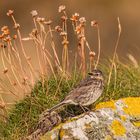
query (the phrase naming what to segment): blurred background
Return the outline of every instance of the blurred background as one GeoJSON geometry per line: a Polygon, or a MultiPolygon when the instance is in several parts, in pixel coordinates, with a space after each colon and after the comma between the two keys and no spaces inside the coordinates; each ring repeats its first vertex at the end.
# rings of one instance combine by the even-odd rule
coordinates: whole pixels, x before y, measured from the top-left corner
{"type": "MultiPolygon", "coordinates": [[[[58,8],[61,4],[66,5],[67,10],[67,14],[70,16],[76,12],[85,17],[87,21],[86,34],[91,47],[93,47],[96,51],[97,43],[97,34],[95,30],[91,30],[90,23],[91,20],[96,20],[100,23],[101,37],[102,56],[110,56],[114,47],[117,37],[117,30],[118,32],[117,23],[117,17],[121,17],[120,18],[122,29],[122,34],[119,45],[118,54],[120,57],[125,58],[127,53],[130,53],[138,59],[139,59],[140,39],[140,1],[138,0],[85,0],[87,1],[81,0],[7,0],[5,1],[1,1],[0,8],[0,26],[4,25],[13,26],[11,20],[6,16],[6,12],[10,9],[13,9],[15,12],[15,16],[21,27],[22,32],[23,36],[27,36],[31,30],[33,26],[33,22],[32,21],[30,12],[33,10],[37,10],[40,16],[45,17],[54,21],[54,26],[57,25],[59,18],[58,8]]],[[[73,40],[71,35],[68,35],[71,41],[70,48],[74,46],[73,40]]]]}

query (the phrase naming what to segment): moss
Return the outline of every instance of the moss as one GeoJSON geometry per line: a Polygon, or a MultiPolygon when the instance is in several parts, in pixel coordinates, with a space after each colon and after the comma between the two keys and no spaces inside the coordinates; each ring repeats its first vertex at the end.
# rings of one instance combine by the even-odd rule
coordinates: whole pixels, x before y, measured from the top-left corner
{"type": "Polygon", "coordinates": [[[127,106],[125,107],[124,108],[125,113],[126,113],[132,116],[140,116],[140,97],[131,97],[127,98],[123,99],[123,100],[127,106]]]}
{"type": "Polygon", "coordinates": [[[112,133],[113,131],[114,135],[118,136],[122,136],[126,133],[126,129],[122,124],[120,121],[116,120],[114,120],[111,125],[112,133]]]}

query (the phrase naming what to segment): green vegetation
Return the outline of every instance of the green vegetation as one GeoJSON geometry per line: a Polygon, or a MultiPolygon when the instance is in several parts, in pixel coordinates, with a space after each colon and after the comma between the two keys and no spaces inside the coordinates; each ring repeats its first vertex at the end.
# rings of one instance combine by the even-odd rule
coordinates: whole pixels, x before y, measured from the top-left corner
{"type": "Polygon", "coordinates": [[[29,96],[25,97],[25,99],[16,104],[14,108],[10,111],[7,123],[6,124],[2,122],[0,124],[0,137],[3,138],[3,137],[8,140],[8,139],[12,140],[19,139],[20,136],[24,136],[29,133],[29,132],[33,127],[36,123],[38,119],[39,115],[43,111],[46,109],[51,107],[56,104],[62,99],[64,98],[64,97],[68,92],[71,88],[75,84],[78,79],[78,77],[73,77],[67,80],[60,77],[57,78],[57,81],[56,79],[52,77],[47,81],[45,81],[45,85],[46,86],[42,87],[42,82],[38,82],[35,86],[31,93],[31,96],[29,96]],[[58,86],[59,84],[59,88],[58,86]]]}
{"type": "MultiPolygon", "coordinates": [[[[46,80],[44,89],[42,86],[42,82],[38,82],[32,91],[31,96],[28,96],[23,100],[16,104],[14,108],[10,111],[7,123],[0,122],[0,137],[5,139],[6,140],[13,140],[18,139],[22,136],[24,136],[31,132],[38,120],[39,114],[45,110],[55,105],[56,104],[65,97],[65,96],[76,83],[81,79],[81,75],[76,75],[78,76],[73,76],[67,79],[62,79],[62,77],[58,76],[57,77],[57,81],[54,77],[50,78],[47,82],[46,80]]],[[[112,73],[111,81],[109,86],[106,85],[107,84],[106,79],[105,81],[105,88],[104,92],[102,96],[94,105],[98,103],[98,102],[105,101],[112,99],[117,99],[130,96],[140,96],[139,90],[140,92],[140,72],[139,68],[135,68],[131,66],[126,66],[122,64],[116,64],[116,73],[112,73]],[[115,76],[116,74],[116,78],[114,78],[115,76]]],[[[105,67],[101,66],[102,70],[104,71],[105,79],[109,76],[108,75],[109,69],[108,68],[104,66],[105,67]]]]}

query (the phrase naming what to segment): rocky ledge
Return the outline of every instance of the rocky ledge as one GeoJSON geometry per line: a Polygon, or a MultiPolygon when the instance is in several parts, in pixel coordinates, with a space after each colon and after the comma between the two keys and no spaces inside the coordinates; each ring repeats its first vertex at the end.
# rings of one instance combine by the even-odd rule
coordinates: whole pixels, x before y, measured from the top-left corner
{"type": "Polygon", "coordinates": [[[41,136],[40,140],[103,140],[101,139],[110,140],[114,140],[112,139],[119,140],[139,140],[140,138],[140,97],[130,97],[128,98],[120,99],[115,101],[103,102],[98,104],[94,110],[83,114],[73,118],[69,120],[64,123],[60,123],[59,125],[54,127],[51,131],[48,131],[45,135],[41,136]]]}

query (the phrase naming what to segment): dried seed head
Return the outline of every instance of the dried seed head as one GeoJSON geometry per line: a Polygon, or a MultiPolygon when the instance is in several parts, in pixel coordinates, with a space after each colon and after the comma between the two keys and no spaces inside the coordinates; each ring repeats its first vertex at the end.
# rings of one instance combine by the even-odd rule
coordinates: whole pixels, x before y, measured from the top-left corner
{"type": "Polygon", "coordinates": [[[76,31],[77,34],[80,34],[81,32],[81,25],[77,26],[75,31],[76,31]]]}
{"type": "Polygon", "coordinates": [[[5,74],[8,72],[8,68],[5,68],[3,71],[4,75],[5,74]]]}
{"type": "Polygon", "coordinates": [[[96,27],[98,24],[99,23],[95,20],[93,20],[92,22],[91,20],[91,25],[92,27],[96,27]]]}
{"type": "Polygon", "coordinates": [[[27,60],[31,60],[31,57],[29,56],[28,55],[27,60]]]}
{"type": "Polygon", "coordinates": [[[18,84],[15,82],[13,82],[13,86],[16,86],[18,84]]]}
{"type": "Polygon", "coordinates": [[[14,29],[19,29],[20,27],[20,26],[17,22],[14,26],[14,29]]]}
{"type": "Polygon", "coordinates": [[[60,13],[64,11],[65,11],[66,8],[65,5],[60,5],[58,11],[60,13]]]}
{"type": "Polygon", "coordinates": [[[6,36],[4,35],[9,35],[10,34],[10,30],[9,30],[8,26],[3,26],[1,29],[1,31],[4,33],[1,35],[6,36]]]}
{"type": "Polygon", "coordinates": [[[28,80],[28,77],[26,75],[23,79],[23,80],[22,84],[25,85],[27,80],[28,80]]]}
{"type": "Polygon", "coordinates": [[[32,10],[31,13],[32,17],[36,17],[38,14],[36,10],[32,10]]]}
{"type": "Polygon", "coordinates": [[[66,36],[67,34],[68,33],[64,31],[60,33],[60,36],[66,36]]]}
{"type": "Polygon", "coordinates": [[[62,30],[62,28],[60,26],[56,26],[55,29],[57,32],[61,32],[62,30]]]}
{"type": "Polygon", "coordinates": [[[7,16],[12,16],[14,12],[14,10],[10,10],[7,12],[7,16]]]}
{"type": "Polygon", "coordinates": [[[13,38],[14,40],[17,39],[17,35],[13,35],[13,38]]]}
{"type": "Polygon", "coordinates": [[[6,30],[3,32],[5,36],[6,35],[10,35],[10,30],[8,30],[10,29],[6,30]]]}
{"type": "Polygon", "coordinates": [[[66,21],[67,19],[67,17],[65,16],[63,16],[61,17],[62,21],[66,21]]]}
{"type": "Polygon", "coordinates": [[[81,24],[85,24],[86,22],[86,21],[85,17],[81,17],[79,20],[81,24]]]}
{"type": "Polygon", "coordinates": [[[72,16],[70,19],[75,22],[78,21],[79,15],[80,14],[76,13],[73,15],[72,16]]]}
{"type": "Polygon", "coordinates": [[[96,55],[95,52],[91,51],[90,51],[89,55],[90,57],[94,57],[96,55]]]}
{"type": "Polygon", "coordinates": [[[23,81],[27,81],[28,79],[28,77],[26,75],[24,78],[23,76],[23,81]]]}
{"type": "Polygon", "coordinates": [[[63,42],[62,40],[62,45],[68,45],[69,43],[69,41],[65,40],[63,42]]]}
{"type": "Polygon", "coordinates": [[[4,102],[0,102],[0,108],[2,109],[6,107],[5,103],[4,102]]]}
{"type": "Polygon", "coordinates": [[[22,81],[22,85],[26,85],[26,82],[24,81],[22,81]]]}
{"type": "Polygon", "coordinates": [[[39,17],[35,20],[38,22],[43,22],[41,23],[45,22],[45,18],[39,17]]]}
{"type": "Polygon", "coordinates": [[[79,40],[83,39],[85,42],[85,35],[83,34],[78,34],[78,38],[79,40]]]}
{"type": "Polygon", "coordinates": [[[74,15],[75,17],[79,17],[79,13],[75,13],[74,15]]]}
{"type": "Polygon", "coordinates": [[[2,43],[0,43],[0,47],[3,48],[4,46],[4,44],[2,43]]]}
{"type": "Polygon", "coordinates": [[[0,47],[2,48],[6,48],[8,46],[4,45],[6,44],[0,43],[0,47]]]}
{"type": "Polygon", "coordinates": [[[0,39],[3,39],[4,38],[4,34],[2,34],[1,36],[0,34],[0,39]]]}
{"type": "Polygon", "coordinates": [[[53,20],[47,20],[49,21],[45,21],[44,24],[49,25],[51,25],[52,21],[53,20]]]}
{"type": "Polygon", "coordinates": [[[3,40],[6,42],[7,42],[11,41],[11,37],[9,36],[5,37],[3,40]]]}
{"type": "Polygon", "coordinates": [[[26,75],[23,79],[26,81],[27,79],[28,81],[28,77],[26,75]]]}
{"type": "Polygon", "coordinates": [[[3,26],[1,29],[2,33],[3,32],[6,30],[8,30],[8,26],[3,26]]]}
{"type": "Polygon", "coordinates": [[[32,35],[35,36],[37,39],[38,32],[36,28],[34,29],[33,29],[30,35],[31,37],[32,35]]]}
{"type": "Polygon", "coordinates": [[[10,35],[10,30],[5,30],[3,33],[4,36],[10,35]]]}

